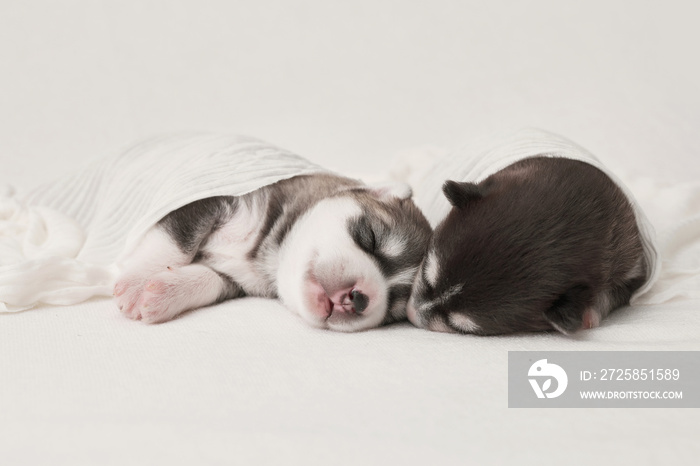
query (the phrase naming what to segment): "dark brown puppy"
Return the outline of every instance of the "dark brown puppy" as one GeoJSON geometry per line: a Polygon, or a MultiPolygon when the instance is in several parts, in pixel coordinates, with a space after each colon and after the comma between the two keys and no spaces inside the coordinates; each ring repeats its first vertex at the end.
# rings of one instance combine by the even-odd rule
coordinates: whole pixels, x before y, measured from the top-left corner
{"type": "Polygon", "coordinates": [[[415,280],[408,312],[409,318],[415,325],[433,330],[491,335],[518,332],[556,330],[566,333],[596,326],[611,310],[628,303],[631,296],[645,281],[646,268],[640,236],[632,207],[622,190],[603,172],[586,163],[569,159],[539,156],[517,162],[478,183],[447,181],[442,189],[454,208],[435,230],[428,253],[415,280]]]}

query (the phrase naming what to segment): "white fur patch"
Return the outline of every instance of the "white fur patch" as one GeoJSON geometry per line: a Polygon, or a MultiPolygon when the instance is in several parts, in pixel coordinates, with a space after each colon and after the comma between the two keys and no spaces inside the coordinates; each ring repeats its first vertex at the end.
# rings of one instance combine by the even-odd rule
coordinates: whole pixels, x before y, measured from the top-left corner
{"type": "Polygon", "coordinates": [[[207,254],[206,264],[234,279],[247,293],[259,296],[269,296],[271,291],[268,287],[269,280],[262,276],[262,271],[247,256],[258,240],[259,231],[264,219],[265,209],[258,198],[253,198],[252,206],[242,201],[231,219],[211,234],[202,250],[207,254]]]}
{"type": "Polygon", "coordinates": [[[595,298],[594,305],[591,311],[598,315],[607,316],[613,307],[612,302],[607,290],[599,293],[595,298]]]}
{"type": "Polygon", "coordinates": [[[457,332],[440,319],[433,319],[428,323],[427,328],[432,331],[440,332],[445,333],[455,333],[457,332]]]}
{"type": "Polygon", "coordinates": [[[560,326],[550,321],[549,320],[550,325],[551,325],[559,332],[565,335],[570,335],[571,333],[560,326]]]}
{"type": "Polygon", "coordinates": [[[406,244],[403,238],[396,236],[392,236],[382,244],[381,249],[382,253],[390,257],[394,258],[400,256],[404,251],[406,247],[406,244]]]}
{"type": "Polygon", "coordinates": [[[454,329],[449,328],[449,326],[441,320],[431,319],[431,310],[435,307],[445,305],[452,297],[461,292],[463,285],[458,284],[451,287],[442,294],[434,299],[420,303],[416,308],[414,302],[413,296],[409,301],[407,312],[410,321],[418,327],[422,327],[425,322],[427,327],[432,330],[444,332],[450,332],[455,333],[454,329]]]}
{"type": "Polygon", "coordinates": [[[143,275],[150,275],[154,273],[162,271],[166,266],[178,266],[185,265],[190,262],[191,258],[184,254],[173,240],[171,236],[159,227],[153,227],[146,233],[141,241],[131,254],[124,259],[120,265],[121,271],[130,271],[133,269],[143,275]]]}
{"type": "Polygon", "coordinates": [[[439,273],[439,266],[435,251],[431,250],[428,254],[426,261],[425,270],[425,276],[427,281],[430,285],[434,287],[436,285],[439,273]]]}
{"type": "Polygon", "coordinates": [[[450,314],[448,319],[450,324],[455,328],[464,332],[469,333],[473,333],[480,330],[480,326],[479,326],[469,317],[459,313],[454,312],[450,314]]]}
{"type": "Polygon", "coordinates": [[[438,304],[443,305],[447,303],[452,297],[456,295],[462,290],[463,286],[462,284],[456,284],[451,287],[447,290],[441,295],[434,300],[433,299],[434,304],[438,304]]]}
{"type": "Polygon", "coordinates": [[[407,317],[410,322],[415,326],[419,328],[423,328],[423,323],[420,317],[414,304],[414,299],[412,296],[407,303],[407,317]]]}
{"type": "MultiPolygon", "coordinates": [[[[441,295],[434,299],[420,303],[417,308],[412,311],[413,315],[413,319],[410,321],[419,326],[416,322],[429,322],[430,320],[429,313],[435,307],[445,305],[450,299],[461,291],[463,287],[463,284],[458,284],[451,287],[441,295]]],[[[408,303],[412,307],[413,305],[413,299],[408,303]]],[[[437,330],[433,328],[428,323],[428,327],[434,330],[437,330]]],[[[447,327],[447,325],[441,322],[442,326],[447,327]]],[[[438,330],[442,332],[447,330],[438,330]]]]}

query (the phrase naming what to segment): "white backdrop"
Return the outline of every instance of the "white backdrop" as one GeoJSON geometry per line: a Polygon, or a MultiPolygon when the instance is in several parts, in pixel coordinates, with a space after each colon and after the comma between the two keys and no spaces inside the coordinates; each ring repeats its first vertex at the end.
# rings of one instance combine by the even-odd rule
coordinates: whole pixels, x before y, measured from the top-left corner
{"type": "Polygon", "coordinates": [[[589,1],[585,2],[549,1],[518,2],[362,0],[345,2],[311,0],[287,1],[27,1],[0,2],[0,158],[17,162],[2,171],[17,184],[31,185],[36,161],[51,160],[51,170],[37,175],[38,179],[66,171],[113,148],[154,133],[185,129],[224,130],[254,135],[345,171],[383,169],[395,152],[421,144],[454,145],[474,135],[510,127],[537,126],[568,136],[604,158],[624,156],[630,165],[642,158],[644,172],[696,178],[700,174],[697,161],[700,106],[697,18],[700,10],[696,2],[589,1]]]}
{"type": "MultiPolygon", "coordinates": [[[[204,1],[200,0],[30,1],[0,1],[0,180],[24,189],[71,171],[143,136],[179,130],[214,130],[250,134],[292,150],[319,163],[351,174],[384,172],[397,152],[426,144],[451,147],[474,136],[510,127],[537,126],[568,136],[613,166],[633,173],[681,181],[700,179],[700,35],[698,2],[582,1],[485,2],[481,1],[204,1]]],[[[620,310],[600,328],[570,340],[556,335],[478,338],[428,333],[405,324],[356,335],[341,335],[309,329],[274,303],[251,301],[228,303],[152,328],[124,320],[109,302],[100,300],[66,308],[48,308],[0,317],[0,464],[251,464],[255,463],[414,464],[544,464],[548,463],[693,464],[699,456],[697,410],[508,410],[505,383],[507,351],[531,349],[590,350],[700,350],[698,302],[681,301],[664,307],[620,310]]]]}

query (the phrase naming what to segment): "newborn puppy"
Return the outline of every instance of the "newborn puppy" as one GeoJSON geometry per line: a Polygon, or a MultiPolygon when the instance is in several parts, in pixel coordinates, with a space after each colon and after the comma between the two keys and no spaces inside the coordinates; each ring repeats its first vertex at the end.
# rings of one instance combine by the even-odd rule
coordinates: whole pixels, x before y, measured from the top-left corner
{"type": "Polygon", "coordinates": [[[404,318],[412,283],[427,246],[431,230],[427,221],[411,200],[408,186],[372,188],[350,179],[328,174],[296,176],[238,197],[215,197],[193,202],[169,214],[150,230],[121,267],[122,273],[114,288],[115,303],[127,317],[153,323],[166,321],[188,310],[247,295],[279,299],[312,326],[347,332],[370,328],[404,318]]]}
{"type": "Polygon", "coordinates": [[[566,334],[585,328],[595,327],[611,310],[628,303],[631,296],[645,281],[646,267],[640,235],[632,208],[624,193],[605,173],[587,163],[568,159],[538,156],[515,163],[477,183],[446,181],[443,192],[453,207],[434,233],[425,259],[416,278],[408,310],[408,319],[417,326],[439,331],[492,335],[518,332],[556,330],[566,334]]]}

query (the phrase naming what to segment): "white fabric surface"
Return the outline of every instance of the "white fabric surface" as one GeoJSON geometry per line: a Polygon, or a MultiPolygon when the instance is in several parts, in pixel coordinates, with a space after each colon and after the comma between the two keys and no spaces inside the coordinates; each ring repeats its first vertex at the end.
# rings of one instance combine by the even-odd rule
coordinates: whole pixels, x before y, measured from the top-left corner
{"type": "MultiPolygon", "coordinates": [[[[0,181],[15,184],[19,194],[103,158],[106,150],[157,133],[196,129],[256,135],[344,174],[385,173],[395,152],[427,143],[453,148],[476,136],[514,127],[537,126],[568,137],[590,150],[625,181],[654,225],[696,214],[699,200],[681,191],[695,192],[700,178],[700,63],[697,56],[699,4],[690,1],[640,2],[631,0],[431,1],[360,0],[345,2],[259,0],[238,2],[178,0],[100,2],[77,0],[70,2],[3,2],[0,6],[0,181]]],[[[556,334],[482,338],[430,333],[405,324],[349,335],[311,329],[274,301],[248,299],[224,303],[155,327],[124,320],[109,299],[0,315],[0,465],[376,464],[627,465],[695,465],[700,457],[700,411],[689,409],[507,409],[507,352],[517,350],[700,350],[700,298],[691,273],[686,293],[661,304],[640,304],[614,312],[599,328],[568,338],[556,334]]],[[[661,257],[697,269],[700,250],[672,247],[697,233],[690,220],[667,235],[658,229],[661,257]]]]}
{"type": "Polygon", "coordinates": [[[198,311],[160,326],[146,326],[124,319],[109,301],[93,301],[66,308],[45,307],[23,313],[1,316],[0,335],[2,455],[6,464],[179,464],[466,464],[540,464],[544,461],[575,465],[595,462],[622,464],[651,464],[662,453],[661,463],[692,465],[697,448],[697,410],[667,409],[591,409],[520,410],[507,408],[507,351],[512,350],[698,350],[697,307],[688,302],[630,308],[613,313],[601,328],[569,338],[554,334],[492,338],[467,337],[429,332],[404,324],[349,335],[313,329],[273,301],[245,298],[198,311]]]}
{"type": "Polygon", "coordinates": [[[324,171],[321,167],[289,152],[250,137],[204,134],[182,134],[155,138],[138,144],[128,150],[105,159],[82,171],[47,184],[33,191],[22,200],[12,196],[0,196],[0,312],[14,312],[31,308],[40,302],[51,304],[74,304],[95,296],[111,296],[120,256],[129,252],[148,229],[169,212],[196,200],[223,195],[238,196],[289,177],[324,171]]]}

